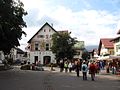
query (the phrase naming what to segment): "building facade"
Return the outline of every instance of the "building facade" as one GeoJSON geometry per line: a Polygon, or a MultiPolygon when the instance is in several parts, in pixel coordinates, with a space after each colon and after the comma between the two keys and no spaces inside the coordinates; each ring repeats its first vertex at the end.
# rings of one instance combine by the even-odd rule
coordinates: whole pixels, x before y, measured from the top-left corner
{"type": "Polygon", "coordinates": [[[34,63],[38,61],[40,61],[42,65],[43,63],[44,65],[47,64],[52,63],[56,63],[55,60],[55,56],[52,52],[50,48],[51,48],[52,44],[52,36],[55,32],[56,34],[56,30],[51,26],[47,23],[45,23],[33,37],[28,41],[29,47],[29,53],[30,59],[30,63],[34,63]]]}
{"type": "Polygon", "coordinates": [[[75,51],[76,49],[76,54],[74,56],[75,60],[77,58],[82,59],[83,49],[84,51],[85,47],[84,41],[78,41],[74,46],[75,51]]]}
{"type": "Polygon", "coordinates": [[[100,41],[98,50],[98,54],[99,56],[103,56],[108,54],[109,55],[114,55],[114,44],[115,43],[111,42],[112,38],[104,38],[100,39],[100,41]]]}
{"type": "MultiPolygon", "coordinates": [[[[117,37],[111,40],[113,43],[114,41],[114,50],[115,54],[113,55],[118,56],[120,56],[120,36],[118,37],[117,37]]],[[[119,35],[120,34],[120,30],[116,33],[119,35]]]]}
{"type": "Polygon", "coordinates": [[[12,48],[10,51],[10,53],[8,57],[9,58],[13,60],[13,63],[17,61],[23,62],[24,60],[24,56],[25,52],[19,48],[15,47],[16,48],[12,48]]]}

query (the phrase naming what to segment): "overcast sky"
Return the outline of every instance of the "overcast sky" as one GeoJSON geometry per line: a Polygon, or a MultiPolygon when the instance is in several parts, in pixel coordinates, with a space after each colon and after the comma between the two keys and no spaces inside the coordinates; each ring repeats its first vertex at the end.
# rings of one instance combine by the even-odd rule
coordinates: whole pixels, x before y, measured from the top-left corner
{"type": "Polygon", "coordinates": [[[114,38],[117,36],[117,32],[120,28],[120,0],[21,0],[24,4],[24,8],[28,13],[28,15],[24,17],[24,19],[27,24],[27,28],[22,29],[27,33],[27,37],[24,37],[24,35],[21,41],[20,40],[21,46],[20,48],[24,50],[25,46],[27,45],[27,41],[41,28],[41,26],[45,24],[45,22],[48,22],[49,24],[53,24],[53,28],[58,31],[59,30],[67,30],[72,33],[71,34],[72,37],[77,37],[78,40],[85,41],[85,45],[98,45],[99,43],[100,38],[114,38]]]}

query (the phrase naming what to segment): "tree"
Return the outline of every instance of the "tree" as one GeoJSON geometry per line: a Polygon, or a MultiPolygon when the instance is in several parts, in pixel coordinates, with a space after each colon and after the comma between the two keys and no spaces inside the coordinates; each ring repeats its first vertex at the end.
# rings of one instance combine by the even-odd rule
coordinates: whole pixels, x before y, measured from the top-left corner
{"type": "Polygon", "coordinates": [[[53,44],[51,48],[52,52],[55,53],[56,57],[57,61],[58,60],[62,58],[62,59],[67,58],[68,59],[72,59],[75,53],[75,51],[73,47],[76,42],[77,41],[73,38],[71,38],[69,33],[56,33],[54,34],[53,34],[52,38],[53,44]]]}
{"type": "Polygon", "coordinates": [[[5,55],[6,54],[9,54],[12,47],[13,48],[19,46],[20,46],[19,40],[21,40],[22,34],[26,35],[27,34],[23,31],[22,30],[23,27],[27,27],[27,26],[23,19],[23,16],[27,15],[27,12],[24,12],[26,11],[22,8],[24,7],[23,3],[19,0],[0,0],[0,51],[3,51],[5,55]]]}
{"type": "Polygon", "coordinates": [[[82,59],[84,60],[86,60],[90,59],[90,55],[88,51],[85,49],[84,48],[82,55],[82,59]]]}

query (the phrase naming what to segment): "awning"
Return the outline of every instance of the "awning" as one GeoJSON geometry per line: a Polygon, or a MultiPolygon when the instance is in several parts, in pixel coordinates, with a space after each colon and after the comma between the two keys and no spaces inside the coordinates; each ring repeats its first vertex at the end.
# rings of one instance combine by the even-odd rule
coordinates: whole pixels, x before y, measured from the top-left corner
{"type": "Polygon", "coordinates": [[[97,59],[99,60],[111,60],[116,59],[120,59],[120,56],[108,55],[110,56],[102,56],[97,59]]]}

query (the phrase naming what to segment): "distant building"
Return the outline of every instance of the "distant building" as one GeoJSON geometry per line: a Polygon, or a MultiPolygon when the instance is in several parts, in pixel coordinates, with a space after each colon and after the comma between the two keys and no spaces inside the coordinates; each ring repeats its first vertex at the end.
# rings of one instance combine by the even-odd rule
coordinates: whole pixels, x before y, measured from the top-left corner
{"type": "Polygon", "coordinates": [[[85,48],[85,46],[84,41],[79,41],[74,45],[74,49],[76,50],[76,56],[75,54],[74,58],[78,58],[81,59],[82,57],[83,51],[85,48]]]}
{"type": "Polygon", "coordinates": [[[10,52],[11,52],[9,56],[9,58],[12,58],[13,60],[14,63],[17,59],[18,60],[22,62],[24,57],[25,52],[19,48],[12,48],[10,52]]]}
{"type": "Polygon", "coordinates": [[[110,41],[114,38],[103,38],[101,39],[100,40],[98,50],[98,55],[103,56],[104,55],[108,55],[106,54],[110,55],[114,55],[114,43],[110,41]]]}
{"type": "Polygon", "coordinates": [[[10,54],[6,56],[4,54],[1,50],[0,53],[0,60],[5,60],[5,57],[9,58],[7,59],[12,59],[14,63],[16,60],[22,61],[21,62],[27,58],[28,57],[24,57],[25,53],[24,51],[19,48],[15,47],[17,48],[13,48],[10,50],[10,54]]]}
{"type": "MultiPolygon", "coordinates": [[[[115,38],[110,41],[114,43],[114,50],[115,54],[113,55],[118,56],[120,56],[120,36],[119,36],[115,38]]],[[[120,34],[120,30],[116,33],[119,35],[120,34]]]]}

